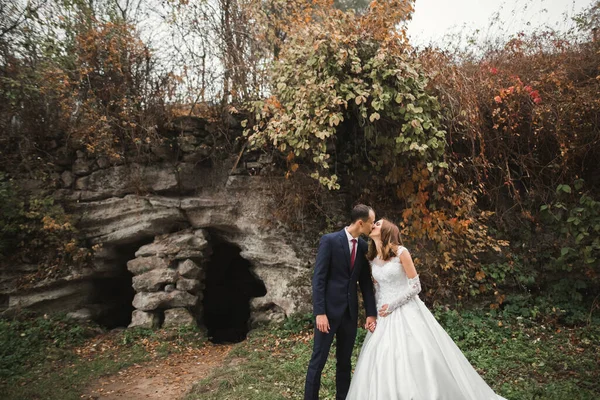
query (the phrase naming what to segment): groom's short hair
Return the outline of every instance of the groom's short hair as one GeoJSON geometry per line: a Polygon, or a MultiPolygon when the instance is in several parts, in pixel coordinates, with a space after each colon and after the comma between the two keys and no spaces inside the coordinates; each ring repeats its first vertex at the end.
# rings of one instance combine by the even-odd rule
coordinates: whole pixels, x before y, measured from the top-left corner
{"type": "Polygon", "coordinates": [[[351,216],[351,223],[353,223],[357,221],[357,220],[361,220],[366,223],[369,219],[372,208],[366,205],[362,204],[358,204],[352,209],[351,216]]]}

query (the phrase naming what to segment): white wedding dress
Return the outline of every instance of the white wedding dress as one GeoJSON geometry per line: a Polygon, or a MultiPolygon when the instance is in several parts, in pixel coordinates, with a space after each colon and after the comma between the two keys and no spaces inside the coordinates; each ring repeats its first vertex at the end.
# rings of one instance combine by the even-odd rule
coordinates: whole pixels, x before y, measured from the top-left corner
{"type": "MultiPolygon", "coordinates": [[[[347,398],[351,400],[505,400],[494,392],[479,375],[418,296],[420,289],[419,277],[408,279],[398,257],[385,262],[377,258],[371,264],[373,277],[377,281],[376,296],[378,310],[385,304],[393,305],[396,309],[385,317],[378,317],[376,330],[372,333],[368,332],[360,353],[347,398]]],[[[406,249],[400,246],[399,255],[406,249]]]]}

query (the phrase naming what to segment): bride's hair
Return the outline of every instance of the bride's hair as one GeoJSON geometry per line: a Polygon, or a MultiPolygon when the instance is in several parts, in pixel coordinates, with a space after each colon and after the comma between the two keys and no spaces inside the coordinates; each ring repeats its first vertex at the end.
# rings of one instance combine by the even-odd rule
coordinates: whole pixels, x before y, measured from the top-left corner
{"type": "MultiPolygon", "coordinates": [[[[382,253],[383,261],[386,261],[395,256],[397,256],[398,247],[402,245],[401,235],[398,226],[386,219],[382,219],[381,231],[382,253]]],[[[372,261],[377,255],[377,249],[373,240],[370,240],[367,255],[367,260],[372,261]]]]}

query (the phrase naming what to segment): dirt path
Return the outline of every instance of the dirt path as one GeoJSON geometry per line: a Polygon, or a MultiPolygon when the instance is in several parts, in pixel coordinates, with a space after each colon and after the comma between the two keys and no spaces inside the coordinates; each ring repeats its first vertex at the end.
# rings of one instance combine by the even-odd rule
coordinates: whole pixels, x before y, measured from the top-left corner
{"type": "Polygon", "coordinates": [[[208,375],[210,371],[222,365],[224,359],[231,349],[231,345],[216,345],[208,344],[200,349],[190,349],[183,352],[170,355],[166,358],[153,360],[143,364],[137,364],[121,371],[114,375],[101,378],[90,386],[81,397],[85,399],[104,400],[118,400],[181,399],[190,390],[195,383],[208,375]]]}

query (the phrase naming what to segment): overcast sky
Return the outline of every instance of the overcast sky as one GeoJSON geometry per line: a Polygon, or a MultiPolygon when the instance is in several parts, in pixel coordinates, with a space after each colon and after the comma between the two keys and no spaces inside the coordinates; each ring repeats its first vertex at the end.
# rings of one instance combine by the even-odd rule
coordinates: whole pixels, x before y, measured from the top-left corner
{"type": "Polygon", "coordinates": [[[408,31],[412,44],[418,46],[436,42],[440,43],[440,39],[447,33],[457,33],[468,34],[480,29],[480,37],[490,36],[494,37],[504,33],[512,34],[520,31],[526,31],[545,25],[562,28],[571,17],[579,13],[593,4],[595,0],[445,0],[416,0],[415,9],[413,20],[408,23],[408,31]],[[492,20],[500,21],[502,23],[489,26],[492,20]]]}

